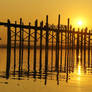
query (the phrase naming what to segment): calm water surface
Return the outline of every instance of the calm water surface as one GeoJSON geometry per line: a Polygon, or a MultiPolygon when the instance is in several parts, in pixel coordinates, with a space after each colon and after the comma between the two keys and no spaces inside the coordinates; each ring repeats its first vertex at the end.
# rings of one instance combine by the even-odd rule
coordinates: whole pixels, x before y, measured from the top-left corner
{"type": "Polygon", "coordinates": [[[55,70],[55,64],[56,60],[55,57],[56,57],[55,53],[56,53],[54,49],[53,54],[53,56],[52,57],[52,52],[50,48],[49,51],[49,56],[48,67],[48,71],[45,71],[45,51],[43,48],[42,53],[42,68],[40,73],[39,69],[39,65],[40,55],[39,57],[40,50],[38,49],[37,48],[36,71],[35,73],[33,67],[34,64],[33,59],[34,61],[33,53],[33,49],[30,50],[31,54],[30,55],[30,70],[29,74],[27,71],[28,65],[27,66],[28,50],[26,49],[24,49],[23,60],[23,64],[21,76],[19,76],[19,69],[18,71],[19,63],[19,51],[17,48],[16,53],[16,71],[14,75],[14,51],[12,48],[11,53],[11,59],[10,72],[9,79],[6,79],[6,55],[7,50],[3,48],[0,48],[0,92],[92,92],[92,66],[91,51],[88,59],[88,50],[86,50],[86,55],[84,55],[84,51],[83,50],[81,54],[81,51],[77,52],[77,50],[74,50],[73,53],[71,49],[69,52],[69,56],[68,56],[66,51],[66,58],[65,55],[65,51],[63,48],[62,55],[62,66],[60,66],[61,58],[61,52],[60,50],[59,60],[59,64],[58,71],[55,70]],[[67,64],[67,56],[68,58],[68,67],[67,64]],[[51,58],[53,57],[53,59],[51,58]],[[84,58],[85,57],[87,58],[84,58]]]}

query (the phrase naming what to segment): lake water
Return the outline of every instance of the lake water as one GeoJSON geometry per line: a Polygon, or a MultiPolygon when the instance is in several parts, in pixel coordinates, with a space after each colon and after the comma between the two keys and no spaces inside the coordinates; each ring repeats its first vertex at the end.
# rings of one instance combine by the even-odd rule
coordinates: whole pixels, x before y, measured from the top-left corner
{"type": "Polygon", "coordinates": [[[53,56],[52,57],[52,52],[50,48],[48,51],[48,68],[46,72],[45,70],[45,49],[42,50],[42,65],[41,70],[39,70],[40,68],[40,63],[39,65],[40,59],[40,49],[37,49],[36,66],[36,70],[34,73],[34,51],[32,48],[30,51],[30,72],[28,72],[28,50],[26,49],[23,50],[23,63],[21,76],[19,73],[19,49],[16,49],[16,70],[14,73],[14,50],[12,47],[11,52],[11,57],[10,72],[8,80],[6,77],[6,64],[7,54],[6,56],[7,49],[3,48],[0,48],[0,92],[92,92],[92,65],[91,52],[91,50],[89,55],[87,49],[85,55],[84,54],[84,49],[81,54],[81,50],[77,51],[76,49],[72,51],[70,48],[69,53],[68,55],[66,50],[66,53],[64,48],[62,51],[62,63],[60,63],[61,61],[61,49],[59,52],[59,63],[58,70],[57,72],[55,68],[56,56],[56,52],[54,48],[53,52],[53,56]],[[67,63],[67,59],[68,61],[68,66],[67,63]],[[59,65],[61,64],[62,66],[59,65]]]}

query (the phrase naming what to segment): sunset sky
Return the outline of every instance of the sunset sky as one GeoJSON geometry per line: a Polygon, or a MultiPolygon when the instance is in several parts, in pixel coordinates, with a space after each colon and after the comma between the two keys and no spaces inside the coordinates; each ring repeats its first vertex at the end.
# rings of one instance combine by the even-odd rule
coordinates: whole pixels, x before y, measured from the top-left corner
{"type": "Polygon", "coordinates": [[[0,22],[6,22],[4,23],[0,23],[1,24],[3,24],[3,26],[0,25],[0,92],[91,92],[92,90],[92,0],[0,0],[0,22]],[[49,24],[53,24],[58,26],[51,29],[50,29],[48,25],[43,25],[41,21],[45,24],[46,22],[46,15],[48,15],[48,20],[49,24]],[[68,25],[64,28],[60,28],[58,20],[58,16],[60,13],[60,21],[61,25],[66,25],[68,25]],[[15,23],[16,20],[18,24],[10,25],[10,23],[15,23]],[[74,29],[69,29],[71,24],[74,29]],[[38,24],[34,21],[38,18],[38,24]],[[69,24],[68,19],[69,17],[70,21],[70,25],[67,24],[69,24]],[[21,17],[23,21],[19,22],[21,17]],[[25,26],[25,24],[29,25],[30,26],[25,26]],[[6,20],[10,19],[10,22],[6,20]],[[28,23],[30,22],[31,24],[28,23]],[[79,29],[84,29],[82,30],[79,29]],[[14,89],[13,91],[11,90],[14,89]]]}
{"type": "Polygon", "coordinates": [[[92,7],[92,0],[0,0],[0,21],[7,21],[8,17],[13,23],[15,20],[19,21],[19,18],[22,17],[24,22],[27,23],[30,21],[32,23],[34,23],[35,19],[38,19],[39,21],[44,20],[45,22],[45,15],[49,14],[49,22],[50,24],[54,23],[52,24],[57,24],[57,18],[59,13],[61,16],[61,24],[66,24],[67,22],[67,18],[70,18],[71,22],[71,23],[74,27],[78,27],[78,22],[81,21],[82,21],[83,27],[88,26],[86,27],[92,28],[92,11],[91,13],[92,7]]]}

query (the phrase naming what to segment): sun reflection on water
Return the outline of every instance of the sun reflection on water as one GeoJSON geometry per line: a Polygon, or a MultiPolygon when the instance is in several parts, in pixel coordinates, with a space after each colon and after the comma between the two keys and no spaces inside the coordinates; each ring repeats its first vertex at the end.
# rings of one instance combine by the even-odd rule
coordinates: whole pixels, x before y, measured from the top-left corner
{"type": "Polygon", "coordinates": [[[81,72],[81,70],[80,61],[78,65],[78,70],[77,74],[79,75],[77,79],[80,80],[81,72]]]}
{"type": "Polygon", "coordinates": [[[81,80],[82,70],[81,62],[80,59],[81,61],[81,56],[79,54],[77,57],[78,62],[77,60],[78,63],[76,63],[75,74],[76,75],[75,77],[79,82],[81,80]]]}
{"type": "Polygon", "coordinates": [[[78,75],[81,75],[81,67],[79,62],[78,69],[78,75]]]}

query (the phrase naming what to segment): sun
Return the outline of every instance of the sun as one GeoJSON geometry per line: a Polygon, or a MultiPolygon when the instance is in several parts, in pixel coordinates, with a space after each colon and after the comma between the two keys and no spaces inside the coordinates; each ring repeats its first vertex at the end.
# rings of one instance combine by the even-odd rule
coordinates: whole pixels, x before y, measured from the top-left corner
{"type": "Polygon", "coordinates": [[[83,24],[83,23],[80,19],[80,21],[78,21],[78,25],[80,28],[83,24]]]}
{"type": "Polygon", "coordinates": [[[87,24],[87,22],[86,18],[82,17],[77,17],[73,19],[72,22],[74,28],[76,29],[80,28],[81,29],[85,28],[87,24]]]}

